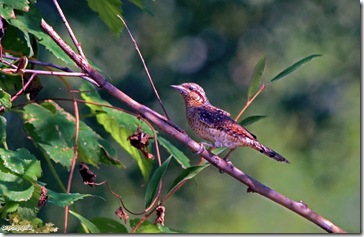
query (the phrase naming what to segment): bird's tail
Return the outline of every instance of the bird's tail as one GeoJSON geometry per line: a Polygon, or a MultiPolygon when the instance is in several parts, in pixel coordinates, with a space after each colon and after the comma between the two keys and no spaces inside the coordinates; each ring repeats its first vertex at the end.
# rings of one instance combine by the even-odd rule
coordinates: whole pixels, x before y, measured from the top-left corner
{"type": "Polygon", "coordinates": [[[273,150],[267,147],[255,140],[250,143],[250,145],[251,147],[259,151],[267,156],[276,160],[280,162],[290,163],[289,161],[279,154],[273,150]]]}

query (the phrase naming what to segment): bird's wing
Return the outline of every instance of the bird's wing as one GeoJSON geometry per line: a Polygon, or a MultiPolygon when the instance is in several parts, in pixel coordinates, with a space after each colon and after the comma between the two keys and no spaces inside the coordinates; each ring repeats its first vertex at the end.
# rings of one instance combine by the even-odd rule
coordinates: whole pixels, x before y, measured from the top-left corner
{"type": "Polygon", "coordinates": [[[210,127],[214,127],[218,129],[224,130],[229,133],[233,135],[243,135],[251,139],[256,140],[256,136],[237,123],[232,119],[230,117],[228,112],[215,108],[214,109],[210,109],[200,108],[198,112],[200,120],[204,123],[210,127]]]}

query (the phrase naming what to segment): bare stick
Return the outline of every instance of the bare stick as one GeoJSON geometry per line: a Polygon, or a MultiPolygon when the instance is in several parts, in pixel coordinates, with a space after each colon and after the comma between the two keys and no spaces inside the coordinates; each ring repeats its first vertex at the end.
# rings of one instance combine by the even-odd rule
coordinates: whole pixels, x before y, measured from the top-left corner
{"type": "MultiPolygon", "coordinates": [[[[75,130],[75,136],[73,150],[73,155],[72,162],[69,174],[69,177],[67,185],[67,193],[71,192],[72,181],[75,168],[78,155],[78,142],[80,123],[80,119],[79,114],[78,103],[73,93],[70,93],[74,106],[75,119],[76,123],[75,130]]],[[[69,207],[67,204],[65,207],[64,232],[65,233],[67,233],[69,207]]],[[[64,83],[69,91],[72,89],[68,82],[64,79],[65,78],[60,77],[61,79],[64,83]]]]}
{"type": "MultiPolygon", "coordinates": [[[[42,66],[54,68],[65,72],[61,72],[45,71],[39,70],[23,69],[24,73],[35,73],[39,75],[63,76],[72,77],[79,77],[86,80],[91,83],[98,87],[100,86],[95,82],[95,81],[88,77],[87,77],[85,73],[80,72],[76,72],[66,67],[63,67],[55,64],[28,59],[28,63],[42,66]]],[[[0,62],[7,64],[14,68],[5,68],[1,70],[2,72],[7,73],[14,74],[14,72],[19,68],[14,65],[9,65],[11,64],[6,62],[0,58],[0,62]]],[[[19,58],[17,57],[10,56],[7,55],[2,57],[5,58],[13,60],[19,60],[19,58]]]]}
{"type": "Polygon", "coordinates": [[[60,16],[61,16],[63,23],[64,23],[67,30],[72,40],[80,55],[84,58],[86,58],[83,52],[81,45],[78,41],[73,32],[72,29],[69,24],[60,6],[59,5],[57,0],[53,0],[54,3],[60,16]]]}
{"type": "Polygon", "coordinates": [[[154,84],[148,69],[146,65],[145,61],[140,51],[136,41],[133,36],[128,27],[126,23],[121,16],[117,15],[118,18],[122,21],[130,36],[135,46],[135,48],[137,51],[142,62],[147,75],[151,85],[161,106],[164,112],[166,117],[169,119],[169,117],[166,110],[165,109],[162,100],[161,100],[157,90],[154,84]]]}
{"type": "MultiPolygon", "coordinates": [[[[41,26],[70,57],[76,64],[102,87],[107,92],[142,115],[162,131],[168,134],[176,140],[180,142],[193,151],[196,152],[200,150],[200,144],[191,139],[188,135],[179,129],[175,124],[151,109],[137,102],[108,82],[104,77],[88,64],[88,62],[80,56],[74,53],[72,50],[46,22],[42,20],[41,26]]],[[[332,233],[346,233],[345,231],[328,220],[318,214],[312,210],[305,204],[301,201],[297,202],[288,198],[276,191],[268,187],[247,175],[242,171],[234,167],[233,167],[221,158],[204,149],[204,151],[199,154],[217,168],[247,186],[249,191],[261,194],[263,196],[281,205],[314,223],[326,231],[332,233]]]]}

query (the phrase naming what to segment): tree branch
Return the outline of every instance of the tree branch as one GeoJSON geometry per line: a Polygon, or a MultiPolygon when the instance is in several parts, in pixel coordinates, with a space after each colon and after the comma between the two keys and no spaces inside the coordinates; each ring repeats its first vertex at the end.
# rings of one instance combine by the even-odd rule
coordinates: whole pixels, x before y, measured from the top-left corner
{"type": "MultiPolygon", "coordinates": [[[[134,100],[111,84],[99,73],[81,56],[75,53],[47,23],[42,18],[41,26],[50,36],[64,51],[86,74],[100,85],[100,87],[119,100],[130,107],[157,127],[178,141],[184,144],[190,149],[195,152],[199,151],[200,144],[191,139],[187,134],[171,121],[166,119],[165,117],[134,100]]],[[[312,210],[305,204],[301,201],[297,202],[288,198],[276,191],[268,187],[247,175],[242,171],[235,167],[233,167],[218,156],[206,150],[205,150],[199,154],[210,163],[216,167],[240,182],[248,186],[248,192],[253,192],[258,193],[267,198],[283,206],[309,220],[328,232],[335,233],[345,233],[345,231],[328,220],[318,214],[312,210]]]]}

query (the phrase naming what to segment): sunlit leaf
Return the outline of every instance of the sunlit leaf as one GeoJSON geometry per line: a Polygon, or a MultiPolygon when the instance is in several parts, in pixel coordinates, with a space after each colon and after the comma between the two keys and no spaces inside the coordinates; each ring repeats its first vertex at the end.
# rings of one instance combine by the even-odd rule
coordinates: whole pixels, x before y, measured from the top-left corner
{"type": "Polygon", "coordinates": [[[145,207],[148,208],[151,204],[156,194],[160,181],[162,178],[168,166],[171,159],[171,155],[167,160],[163,162],[163,164],[156,169],[148,183],[145,195],[145,207]]]}
{"type": "MultiPolygon", "coordinates": [[[[113,137],[116,142],[136,160],[138,166],[141,171],[145,181],[149,178],[152,167],[153,160],[145,158],[140,151],[131,145],[127,138],[136,131],[137,127],[141,126],[144,133],[152,134],[151,130],[145,123],[141,123],[136,117],[120,111],[114,109],[92,104],[90,103],[85,103],[89,108],[96,118],[98,123],[102,125],[107,132],[113,137]]],[[[81,93],[81,97],[88,102],[95,102],[107,105],[111,105],[107,101],[103,100],[90,84],[85,83],[81,86],[81,90],[86,92],[81,93]]]]}
{"type": "Polygon", "coordinates": [[[182,171],[178,177],[174,180],[169,190],[169,192],[179,185],[181,183],[185,181],[193,178],[198,174],[204,169],[210,165],[207,162],[206,164],[197,166],[192,166],[182,171]]]}
{"type": "MultiPolygon", "coordinates": [[[[52,101],[45,101],[41,105],[35,104],[29,104],[24,107],[24,111],[25,129],[36,145],[40,147],[44,152],[44,154],[54,161],[61,164],[69,169],[73,156],[73,149],[75,138],[76,121],[72,115],[65,111],[59,105],[52,101]]],[[[99,144],[99,140],[103,139],[89,127],[84,122],[80,121],[80,125],[78,143],[78,154],[80,160],[93,165],[96,166],[103,160],[108,160],[109,153],[104,151],[105,148],[99,144]]],[[[113,159],[114,163],[118,161],[113,159]]]]}
{"type": "Polygon", "coordinates": [[[252,77],[248,91],[248,100],[256,93],[260,84],[261,79],[264,71],[266,58],[264,57],[262,57],[256,65],[253,71],[253,73],[252,77]]]}
{"type": "MultiPolygon", "coordinates": [[[[159,229],[158,225],[156,225],[147,220],[146,220],[139,226],[135,233],[158,233],[163,232],[159,229]]],[[[132,228],[133,228],[138,224],[140,220],[139,218],[134,218],[136,219],[130,219],[129,221],[131,229],[132,228]]]]}
{"type": "Polygon", "coordinates": [[[163,146],[175,159],[180,165],[181,163],[182,168],[185,168],[190,167],[190,161],[188,157],[181,151],[173,145],[167,140],[160,136],[158,138],[159,144],[163,146]]]}
{"type": "Polygon", "coordinates": [[[87,2],[90,8],[97,13],[102,20],[113,32],[117,37],[123,28],[123,24],[117,17],[117,15],[122,15],[122,11],[121,7],[122,5],[122,1],[120,0],[87,0],[87,2]]]}
{"type": "Polygon", "coordinates": [[[261,115],[257,115],[255,116],[250,116],[244,119],[240,122],[239,123],[240,125],[245,126],[249,125],[267,117],[268,116],[261,115]]]}
{"type": "Polygon", "coordinates": [[[76,217],[83,225],[87,227],[87,228],[90,232],[91,233],[100,233],[100,231],[95,224],[92,223],[92,222],[81,215],[77,213],[70,210],[69,209],[69,213],[70,213],[76,217]]]}
{"type": "Polygon", "coordinates": [[[308,62],[317,57],[318,57],[322,56],[318,54],[314,54],[304,58],[295,63],[281,72],[276,76],[272,79],[271,78],[270,82],[276,81],[291,73],[307,62],[308,62]]]}

